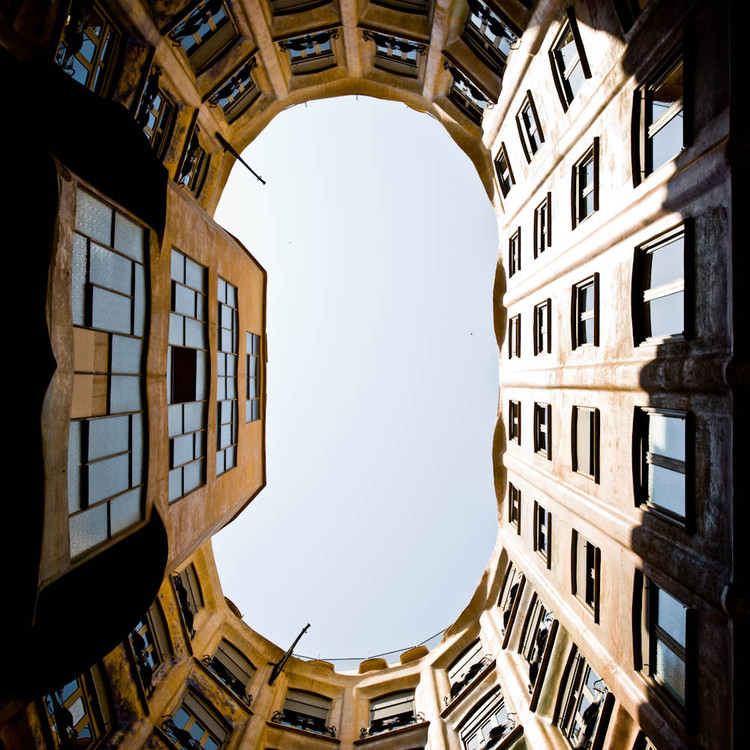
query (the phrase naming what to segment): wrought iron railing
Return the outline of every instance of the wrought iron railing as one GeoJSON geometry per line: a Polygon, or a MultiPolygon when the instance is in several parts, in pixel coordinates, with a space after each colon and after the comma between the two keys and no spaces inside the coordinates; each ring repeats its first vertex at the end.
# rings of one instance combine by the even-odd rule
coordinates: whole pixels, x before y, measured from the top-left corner
{"type": "Polygon", "coordinates": [[[324,718],[311,716],[287,709],[283,709],[274,713],[271,718],[271,722],[332,737],[336,737],[336,727],[332,725],[326,725],[324,718]]]}
{"type": "Polygon", "coordinates": [[[409,711],[390,717],[373,720],[369,726],[361,728],[360,733],[360,738],[367,737],[425,721],[424,713],[409,711]]]}

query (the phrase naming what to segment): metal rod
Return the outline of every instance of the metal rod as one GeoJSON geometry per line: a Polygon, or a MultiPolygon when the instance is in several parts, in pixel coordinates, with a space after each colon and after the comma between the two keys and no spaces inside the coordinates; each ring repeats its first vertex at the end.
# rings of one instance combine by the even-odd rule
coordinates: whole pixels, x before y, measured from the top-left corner
{"type": "Polygon", "coordinates": [[[217,132],[216,135],[218,139],[222,144],[225,150],[229,152],[258,179],[264,186],[267,182],[258,174],[244,161],[240,155],[226,139],[221,134],[217,132]]]}

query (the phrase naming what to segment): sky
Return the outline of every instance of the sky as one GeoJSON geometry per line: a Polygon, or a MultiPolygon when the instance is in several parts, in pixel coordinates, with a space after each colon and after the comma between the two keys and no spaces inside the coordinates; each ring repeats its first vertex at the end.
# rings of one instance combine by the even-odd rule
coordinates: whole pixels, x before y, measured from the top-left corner
{"type": "Polygon", "coordinates": [[[498,244],[495,214],[471,162],[435,119],[394,102],[351,96],[296,105],[279,114],[242,155],[267,182],[264,186],[237,163],[214,217],[249,249],[268,272],[267,329],[267,485],[241,516],[212,539],[223,591],[239,608],[246,623],[285,650],[308,622],[311,626],[294,652],[316,658],[361,658],[416,645],[450,625],[468,603],[489,560],[498,528],[492,476],[491,448],[498,394],[498,355],[492,327],[492,291],[498,244]]]}

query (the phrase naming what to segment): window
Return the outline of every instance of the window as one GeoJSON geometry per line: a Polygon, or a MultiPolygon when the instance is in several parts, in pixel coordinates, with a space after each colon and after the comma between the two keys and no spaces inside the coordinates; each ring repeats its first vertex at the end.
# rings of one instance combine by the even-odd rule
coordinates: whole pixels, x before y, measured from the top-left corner
{"type": "Polygon", "coordinates": [[[568,17],[561,29],[549,53],[554,79],[563,108],[566,110],[580,90],[586,78],[590,78],[591,74],[576,19],[571,8],[566,10],[568,17]]]}
{"type": "Polygon", "coordinates": [[[499,606],[502,611],[502,632],[505,636],[505,641],[507,642],[521,595],[522,594],[525,581],[523,574],[513,563],[510,563],[504,579],[503,586],[499,602],[499,606]]]}
{"type": "Polygon", "coordinates": [[[595,481],[599,482],[599,410],[594,408],[574,406],[572,413],[572,467],[574,471],[589,477],[595,481]]]}
{"type": "Polygon", "coordinates": [[[169,471],[169,502],[182,497],[205,483],[208,382],[207,269],[173,248],[171,256],[171,306],[167,363],[167,393],[170,473],[169,471]]]}
{"type": "Polygon", "coordinates": [[[695,613],[671,594],[638,571],[635,580],[634,605],[634,641],[635,667],[651,679],[660,692],[680,710],[688,709],[693,691],[690,655],[695,653],[696,634],[695,629],[695,613]]]}
{"type": "Polygon", "coordinates": [[[484,63],[489,66],[499,77],[504,74],[508,56],[519,34],[519,29],[511,30],[509,20],[505,18],[501,19],[497,11],[491,9],[484,0],[472,0],[469,4],[469,14],[462,33],[462,38],[484,63]]]}
{"type": "Polygon", "coordinates": [[[317,33],[285,40],[279,42],[281,49],[287,51],[291,65],[293,74],[302,74],[316,72],[326,69],[335,65],[336,63],[331,40],[338,37],[338,29],[333,29],[317,33]]]}
{"type": "Polygon", "coordinates": [[[237,384],[238,336],[237,288],[219,277],[218,282],[218,316],[217,323],[218,331],[217,366],[217,438],[216,471],[217,476],[236,466],[237,460],[238,405],[237,384]]]}
{"type": "Polygon", "coordinates": [[[690,337],[689,322],[691,316],[686,313],[688,300],[685,281],[686,251],[690,243],[686,242],[686,226],[681,226],[646,243],[637,249],[634,272],[633,310],[634,337],[636,345],[651,338],[690,337]]]}
{"type": "Polygon", "coordinates": [[[521,401],[509,400],[509,433],[510,439],[516,441],[520,446],[521,440],[521,401]]]}
{"type": "Polygon", "coordinates": [[[520,357],[521,348],[520,347],[521,318],[520,314],[509,318],[509,334],[508,338],[509,346],[509,350],[508,355],[510,360],[514,357],[520,357]]]}
{"type": "Polygon", "coordinates": [[[247,332],[246,334],[246,422],[256,421],[260,419],[260,409],[261,389],[260,352],[261,340],[259,335],[247,332]]]}
{"type": "Polygon", "coordinates": [[[97,3],[88,3],[72,0],[57,50],[55,61],[69,75],[88,89],[99,95],[106,93],[120,40],[120,33],[97,3]]]}
{"type": "Polygon", "coordinates": [[[498,746],[503,737],[510,732],[514,724],[509,720],[502,693],[499,688],[496,688],[475,707],[459,729],[459,734],[462,745],[462,750],[489,750],[498,746]]]}
{"type": "Polygon", "coordinates": [[[533,599],[528,611],[521,646],[521,652],[529,667],[529,692],[533,693],[538,677],[543,679],[542,664],[544,655],[547,650],[547,644],[552,644],[556,630],[553,626],[553,619],[552,612],[545,607],[538,595],[534,594],[533,599]]]}
{"type": "Polygon", "coordinates": [[[377,68],[400,75],[411,77],[416,77],[418,72],[418,56],[425,53],[426,45],[398,37],[390,36],[368,30],[363,30],[363,38],[367,41],[373,41],[375,45],[374,64],[377,68]]]}
{"type": "Polygon", "coordinates": [[[163,158],[168,146],[176,111],[175,105],[169,97],[159,86],[161,71],[159,67],[154,65],[147,81],[136,116],[136,122],[143,131],[159,159],[163,158]]]}
{"type": "Polygon", "coordinates": [[[196,197],[200,194],[208,171],[209,157],[200,142],[198,126],[196,124],[190,139],[179,171],[176,178],[178,184],[188,188],[196,197]]]}
{"type": "Polygon", "coordinates": [[[521,510],[522,504],[521,491],[510,482],[508,486],[509,510],[509,522],[516,527],[518,534],[521,534],[521,510]]]}
{"type": "Polygon", "coordinates": [[[639,133],[640,142],[634,152],[639,163],[634,171],[636,183],[658,169],[679,154],[687,143],[684,114],[684,91],[683,60],[681,54],[677,59],[673,59],[653,77],[651,81],[641,89],[634,108],[635,132],[639,133]]]}
{"type": "Polygon", "coordinates": [[[484,91],[468,76],[455,65],[446,59],[443,67],[450,72],[452,79],[451,87],[448,92],[448,98],[476,124],[481,124],[485,110],[493,106],[494,100],[484,91]]]}
{"type": "Polygon", "coordinates": [[[175,45],[182,48],[192,69],[197,75],[209,68],[238,36],[233,20],[225,2],[218,0],[199,0],[190,12],[168,33],[175,45]]]}
{"type": "Polygon", "coordinates": [[[147,428],[143,413],[143,373],[146,337],[147,279],[147,231],[117,210],[86,192],[78,190],[71,278],[74,373],[68,444],[68,499],[71,558],[78,555],[137,524],[142,519],[147,428]]]}
{"type": "Polygon", "coordinates": [[[105,677],[101,669],[96,666],[46,695],[42,699],[53,748],[63,750],[73,747],[78,748],[92,747],[96,743],[111,729],[112,724],[107,697],[107,687],[105,677]]]}
{"type": "Polygon", "coordinates": [[[334,737],[336,732],[335,727],[327,726],[328,716],[332,702],[330,698],[305,691],[293,689],[288,689],[283,709],[274,713],[272,717],[272,722],[288,725],[300,729],[334,737]]]}
{"type": "Polygon", "coordinates": [[[256,61],[254,57],[245,63],[218,87],[208,99],[209,106],[220,107],[228,123],[232,122],[250,107],[259,96],[260,92],[252,76],[252,71],[256,65],[256,61]]]}
{"type": "Polygon", "coordinates": [[[547,248],[551,246],[551,193],[547,193],[545,200],[535,209],[534,216],[534,258],[539,257],[547,248]]]}
{"type": "Polygon", "coordinates": [[[588,748],[593,746],[600,747],[603,741],[612,707],[613,699],[603,682],[589,665],[583,655],[574,647],[568,663],[558,699],[557,724],[573,748],[588,748]]]}
{"type": "Polygon", "coordinates": [[[520,226],[515,233],[509,238],[509,277],[511,277],[517,272],[521,270],[521,231],[520,226]]]}
{"type": "Polygon", "coordinates": [[[147,696],[150,697],[153,691],[153,677],[159,665],[163,663],[169,653],[169,641],[167,627],[159,605],[155,600],[145,615],[136,625],[129,635],[129,642],[132,649],[140,679],[147,696]]]}
{"type": "Polygon", "coordinates": [[[305,11],[319,6],[325,4],[328,0],[270,0],[271,8],[274,16],[305,11]]]}
{"type": "Polygon", "coordinates": [[[687,484],[687,469],[686,460],[689,435],[692,431],[686,412],[640,408],[635,411],[634,424],[634,479],[636,504],[644,505],[671,519],[688,523],[687,484]]]}
{"type": "Polygon", "coordinates": [[[574,349],[582,346],[599,345],[599,275],[597,273],[572,287],[572,293],[572,348],[574,349]]]}
{"type": "Polygon", "coordinates": [[[491,656],[484,653],[481,641],[476,641],[453,662],[448,669],[448,676],[450,684],[450,700],[456,698],[479,674],[491,661],[491,656]]]}
{"type": "Polygon", "coordinates": [[[574,529],[572,535],[572,592],[592,613],[597,624],[600,620],[599,612],[600,592],[601,553],[599,548],[595,546],[574,529]]]}
{"type": "Polygon", "coordinates": [[[572,225],[574,229],[587,218],[599,209],[599,140],[597,136],[592,146],[580,160],[573,166],[572,175],[572,225]]]}
{"type": "Polygon", "coordinates": [[[526,159],[530,162],[532,157],[538,150],[541,144],[544,140],[537,111],[532,96],[531,91],[527,91],[524,101],[516,117],[517,124],[521,141],[526,159]]]}
{"type": "Polygon", "coordinates": [[[542,506],[536,501],[534,507],[534,549],[546,563],[548,569],[551,568],[551,542],[552,520],[551,514],[542,506]]]}
{"type": "Polygon", "coordinates": [[[163,730],[179,750],[194,750],[198,747],[208,750],[218,750],[223,744],[229,733],[219,714],[203,699],[194,693],[188,692],[174,715],[168,715],[162,723],[163,730]]]}
{"type": "Polygon", "coordinates": [[[506,197],[515,181],[513,175],[505,146],[506,145],[502,144],[495,160],[495,165],[500,187],[503,197],[506,197]]]}
{"type": "Polygon", "coordinates": [[[545,352],[551,353],[551,300],[547,299],[546,301],[535,306],[534,311],[534,355],[536,356],[545,352]]]}
{"type": "Polygon", "coordinates": [[[535,452],[551,460],[551,418],[552,414],[551,409],[551,405],[546,404],[534,403],[534,448],[535,452]]]}
{"type": "Polygon", "coordinates": [[[203,605],[203,598],[197,574],[194,566],[191,562],[182,572],[173,574],[173,580],[182,616],[191,640],[195,636],[194,617],[203,605]]]}
{"type": "Polygon", "coordinates": [[[361,731],[361,737],[368,736],[410,725],[423,719],[422,715],[415,713],[414,700],[414,689],[391,693],[377,698],[370,701],[370,726],[361,731]]]}
{"type": "Polygon", "coordinates": [[[212,673],[238,697],[246,703],[251,703],[251,697],[247,692],[247,688],[252,677],[256,670],[253,664],[237,649],[225,640],[221,640],[213,656],[204,656],[202,662],[212,673]]]}

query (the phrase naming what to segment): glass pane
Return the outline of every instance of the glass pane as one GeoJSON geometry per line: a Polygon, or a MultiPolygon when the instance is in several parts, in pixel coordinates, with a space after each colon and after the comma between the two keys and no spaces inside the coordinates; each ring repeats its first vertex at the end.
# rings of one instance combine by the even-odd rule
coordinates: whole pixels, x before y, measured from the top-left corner
{"type": "Polygon", "coordinates": [[[189,258],[186,258],[186,272],[185,283],[192,288],[205,293],[205,277],[204,268],[189,258]]]}
{"type": "Polygon", "coordinates": [[[650,502],[683,517],[685,513],[685,475],[659,466],[650,465],[649,469],[648,486],[648,496],[650,502]]]}
{"type": "Polygon", "coordinates": [[[114,335],[112,341],[112,372],[119,373],[140,374],[142,357],[142,349],[143,343],[141,339],[120,336],[114,335]]]}
{"type": "Polygon", "coordinates": [[[88,466],[89,503],[93,504],[102,500],[129,489],[130,485],[129,476],[129,455],[126,454],[96,462],[88,466]]]}
{"type": "Polygon", "coordinates": [[[684,647],[685,645],[685,635],[686,607],[663,589],[658,589],[658,624],[660,628],[666,632],[678,643],[684,647]]]}
{"type": "Polygon", "coordinates": [[[184,475],[184,492],[186,493],[195,489],[203,484],[202,460],[197,460],[183,467],[184,475]]]}
{"type": "Polygon", "coordinates": [[[192,435],[184,435],[172,439],[172,466],[179,466],[193,460],[193,442],[192,435]]]}
{"type": "Polygon", "coordinates": [[[648,450],[653,453],[683,461],[685,460],[685,419],[656,413],[649,414],[648,450]]]}
{"type": "Polygon", "coordinates": [[[207,359],[205,353],[201,351],[196,351],[196,399],[207,399],[206,365],[207,359]]]}
{"type": "Polygon", "coordinates": [[[681,658],[675,654],[663,643],[657,640],[656,647],[656,673],[661,681],[678,697],[680,701],[684,703],[685,693],[685,665],[681,658]]]}
{"type": "Polygon", "coordinates": [[[583,85],[585,79],[582,67],[579,61],[568,73],[567,83],[572,97],[575,97],[583,85]]]}
{"type": "Polygon", "coordinates": [[[170,502],[182,496],[182,470],[180,467],[169,472],[169,500],[170,502]]]}
{"type": "Polygon", "coordinates": [[[578,54],[573,35],[571,30],[568,28],[565,34],[558,44],[558,53],[560,56],[563,68],[567,69],[578,56],[578,54]]]}
{"type": "Polygon", "coordinates": [[[170,314],[169,333],[169,338],[168,343],[177,346],[183,346],[185,341],[184,332],[184,319],[180,316],[172,313],[170,314]]]}
{"type": "Polygon", "coordinates": [[[195,317],[195,312],[196,302],[195,304],[196,293],[186,287],[176,284],[174,287],[174,311],[188,316],[195,317]]]}
{"type": "Polygon", "coordinates": [[[110,413],[120,413],[134,411],[140,411],[142,407],[141,402],[141,378],[134,376],[111,376],[110,413]]]}
{"type": "Polygon", "coordinates": [[[204,406],[202,403],[193,402],[185,404],[185,424],[184,431],[187,432],[198,430],[205,427],[204,406]]]}
{"type": "Polygon", "coordinates": [[[205,336],[205,324],[191,319],[185,319],[185,345],[191,347],[202,349],[206,349],[207,347],[205,336]]]}
{"type": "Polygon", "coordinates": [[[176,281],[185,283],[185,256],[173,249],[171,257],[171,278],[176,281]]]}
{"type": "Polygon", "coordinates": [[[86,192],[79,190],[77,195],[76,216],[76,229],[86,234],[92,238],[107,245],[111,245],[112,235],[112,209],[86,192]]]}
{"type": "Polygon", "coordinates": [[[654,299],[646,303],[648,310],[648,319],[650,319],[650,330],[647,334],[654,337],[684,333],[684,295],[682,291],[677,293],[654,299]]]}
{"type": "Polygon", "coordinates": [[[578,344],[586,344],[594,342],[594,318],[590,318],[580,322],[579,329],[579,337],[578,344]]]}
{"type": "Polygon", "coordinates": [[[654,288],[664,284],[684,277],[684,236],[680,236],[650,253],[650,276],[648,288],[654,288]]]}
{"type": "Polygon", "coordinates": [[[183,404],[176,404],[168,407],[168,430],[169,438],[183,433],[183,425],[182,418],[183,404]]]}
{"type": "Polygon", "coordinates": [[[131,424],[131,487],[143,483],[143,472],[144,468],[143,453],[145,422],[142,414],[134,414],[130,416],[131,424]]]}
{"type": "Polygon", "coordinates": [[[134,306],[134,313],[133,334],[144,337],[146,329],[145,321],[146,311],[146,293],[145,270],[143,266],[136,264],[134,267],[134,298],[133,302],[134,306]]]}
{"type": "Polygon", "coordinates": [[[683,113],[681,111],[651,136],[652,170],[656,170],[661,166],[679,153],[682,149],[684,140],[683,131],[683,113]]]}
{"type": "Polygon", "coordinates": [[[92,242],[90,248],[90,272],[91,282],[122,293],[130,295],[132,287],[132,262],[92,242]]]}
{"type": "Polygon", "coordinates": [[[81,422],[72,420],[69,424],[68,451],[68,504],[70,513],[80,509],[80,485],[81,443],[81,422]]]}
{"type": "Polygon", "coordinates": [[[145,233],[144,229],[124,216],[116,212],[115,215],[115,248],[135,261],[144,262],[144,247],[145,233]]]}
{"type": "Polygon", "coordinates": [[[84,317],[85,311],[86,286],[88,262],[87,257],[87,240],[79,234],[75,234],[74,237],[71,278],[71,299],[73,323],[76,325],[86,325],[84,317]]]}
{"type": "Polygon", "coordinates": [[[127,451],[129,447],[129,416],[90,420],[88,423],[89,429],[88,454],[89,460],[92,460],[127,451]]]}
{"type": "Polygon", "coordinates": [[[131,303],[130,298],[98,288],[92,288],[92,326],[110,331],[131,334],[131,303]]]}
{"type": "Polygon", "coordinates": [[[70,518],[70,552],[73,557],[107,539],[107,507],[105,503],[70,518]]]}
{"type": "Polygon", "coordinates": [[[662,113],[683,96],[683,65],[681,60],[675,67],[670,70],[661,82],[654,87],[651,93],[654,110],[654,116],[652,121],[656,120],[662,113]]]}
{"type": "Polygon", "coordinates": [[[138,488],[126,494],[113,499],[110,503],[110,513],[111,533],[114,534],[125,529],[141,520],[141,498],[142,490],[138,488]]]}

